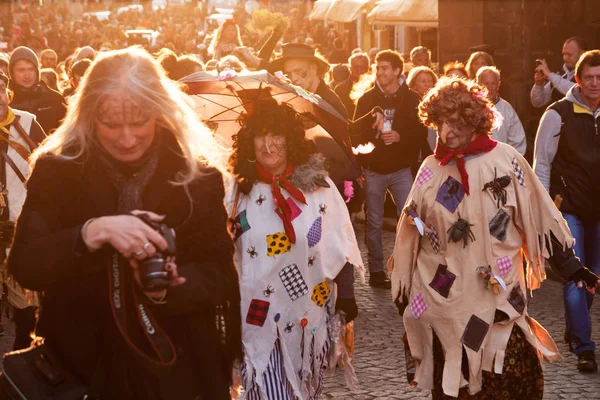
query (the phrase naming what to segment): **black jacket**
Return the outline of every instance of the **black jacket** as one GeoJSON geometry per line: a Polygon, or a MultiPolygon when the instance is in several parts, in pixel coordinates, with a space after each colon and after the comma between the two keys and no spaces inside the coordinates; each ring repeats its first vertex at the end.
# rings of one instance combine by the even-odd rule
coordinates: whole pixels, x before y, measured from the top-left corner
{"type": "Polygon", "coordinates": [[[600,112],[595,119],[591,112],[583,107],[579,106],[565,98],[553,104],[548,108],[554,110],[561,116],[562,124],[557,152],[552,162],[550,178],[550,194],[553,199],[558,193],[563,199],[560,209],[563,212],[585,218],[600,219],[600,112]]]}
{"type": "Polygon", "coordinates": [[[417,161],[423,142],[427,137],[427,130],[418,117],[417,108],[420,102],[419,95],[403,84],[394,94],[390,95],[385,93],[376,85],[362,96],[358,100],[354,117],[355,122],[351,128],[352,140],[354,145],[372,143],[376,146],[370,154],[360,156],[359,159],[363,167],[375,173],[386,174],[392,173],[402,169],[412,167],[417,161]],[[392,129],[400,134],[400,141],[386,146],[382,139],[376,138],[377,132],[372,126],[374,120],[368,116],[375,107],[395,110],[392,125],[392,129]]]}
{"type": "MultiPolygon", "coordinates": [[[[232,360],[241,355],[240,302],[238,278],[233,262],[233,244],[226,228],[227,215],[223,203],[224,191],[221,174],[212,168],[202,167],[202,175],[189,185],[189,194],[180,186],[169,184],[185,166],[180,150],[172,138],[162,145],[159,164],[143,195],[144,208],[166,216],[165,223],[176,229],[177,261],[181,275],[187,278],[186,284],[168,289],[167,304],[149,306],[159,324],[168,334],[177,348],[178,358],[174,367],[160,376],[148,372],[134,356],[118,331],[109,306],[108,273],[104,250],[89,253],[80,235],[82,224],[90,218],[117,214],[117,192],[99,163],[92,157],[84,162],[47,156],[38,161],[28,183],[28,193],[17,227],[17,231],[8,262],[10,271],[23,287],[44,292],[36,334],[46,338],[46,343],[61,357],[64,364],[84,382],[90,383],[101,356],[107,382],[102,393],[104,399],[229,399],[228,387],[230,382],[232,360]],[[222,340],[217,324],[216,308],[222,308],[227,326],[227,341],[222,340]]],[[[141,330],[130,332],[135,342],[141,339],[141,330]]]]}
{"type": "Polygon", "coordinates": [[[13,82],[10,86],[14,93],[14,97],[10,106],[16,109],[26,111],[36,115],[37,121],[42,127],[45,133],[49,135],[57,128],[59,127],[66,114],[66,102],[61,94],[47,87],[45,83],[41,81],[30,88],[25,88],[13,82]]]}

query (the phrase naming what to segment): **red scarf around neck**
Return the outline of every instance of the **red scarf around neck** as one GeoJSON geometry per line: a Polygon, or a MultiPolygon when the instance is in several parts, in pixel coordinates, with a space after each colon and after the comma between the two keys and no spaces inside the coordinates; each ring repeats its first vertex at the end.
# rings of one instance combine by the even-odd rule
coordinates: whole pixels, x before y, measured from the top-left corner
{"type": "Polygon", "coordinates": [[[281,192],[281,188],[284,188],[293,198],[306,205],[306,199],[302,192],[291,183],[288,179],[293,173],[295,166],[288,162],[286,168],[282,174],[278,175],[274,175],[265,169],[260,163],[256,163],[256,170],[260,181],[271,185],[272,194],[277,208],[275,211],[283,221],[285,231],[291,243],[296,243],[296,237],[294,228],[292,224],[292,212],[290,206],[281,192]]]}
{"type": "Polygon", "coordinates": [[[465,156],[488,152],[495,148],[498,142],[485,135],[479,135],[464,148],[457,150],[448,149],[438,138],[435,150],[433,155],[440,161],[440,165],[443,166],[447,165],[452,159],[455,159],[461,176],[461,182],[467,195],[469,195],[469,188],[468,175],[465,166],[465,156]]]}

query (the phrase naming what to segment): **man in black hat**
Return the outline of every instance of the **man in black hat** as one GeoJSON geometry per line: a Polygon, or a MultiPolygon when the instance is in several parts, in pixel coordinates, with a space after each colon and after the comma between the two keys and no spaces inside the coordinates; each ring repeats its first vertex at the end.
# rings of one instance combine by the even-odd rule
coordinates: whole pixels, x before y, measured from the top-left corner
{"type": "Polygon", "coordinates": [[[315,55],[315,51],[312,47],[305,44],[295,43],[289,43],[282,46],[282,56],[269,64],[268,71],[274,73],[281,70],[295,85],[299,86],[308,91],[318,95],[331,105],[342,115],[347,119],[348,115],[345,107],[334,91],[330,89],[323,79],[323,76],[328,72],[330,67],[328,63],[315,55]]]}
{"type": "Polygon", "coordinates": [[[11,80],[11,89],[14,95],[11,105],[14,108],[32,113],[37,117],[37,120],[46,133],[50,133],[58,127],[66,114],[66,105],[63,96],[59,93],[47,87],[45,83],[40,80],[40,76],[39,61],[35,53],[27,47],[22,46],[15,49],[10,56],[9,69],[11,80]]]}

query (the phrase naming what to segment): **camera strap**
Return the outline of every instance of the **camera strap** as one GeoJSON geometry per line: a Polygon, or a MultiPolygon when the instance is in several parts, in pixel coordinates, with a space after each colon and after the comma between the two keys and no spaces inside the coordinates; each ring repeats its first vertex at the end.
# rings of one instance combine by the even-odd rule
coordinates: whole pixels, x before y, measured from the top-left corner
{"type": "Polygon", "coordinates": [[[147,305],[140,298],[139,290],[133,281],[131,287],[133,294],[133,304],[135,308],[134,312],[145,336],[155,354],[154,357],[147,354],[138,347],[130,337],[128,333],[126,301],[126,282],[125,271],[121,263],[121,258],[118,252],[111,250],[107,252],[107,260],[109,276],[109,285],[111,309],[118,328],[129,347],[133,349],[135,355],[154,366],[163,367],[168,367],[173,365],[176,359],[176,352],[175,347],[166,333],[160,328],[147,305]]]}

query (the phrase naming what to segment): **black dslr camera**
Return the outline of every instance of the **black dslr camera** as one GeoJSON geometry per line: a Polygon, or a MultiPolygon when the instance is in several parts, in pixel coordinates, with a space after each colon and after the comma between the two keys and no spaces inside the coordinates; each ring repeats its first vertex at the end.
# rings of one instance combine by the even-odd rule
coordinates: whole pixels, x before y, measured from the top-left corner
{"type": "Polygon", "coordinates": [[[168,247],[166,251],[161,252],[158,248],[154,256],[147,258],[140,262],[139,268],[140,276],[144,291],[159,291],[165,289],[169,286],[171,275],[170,271],[166,270],[166,261],[167,257],[176,255],[175,237],[175,233],[174,229],[170,228],[166,225],[152,221],[147,214],[138,214],[136,216],[159,233],[166,240],[168,247]]]}

